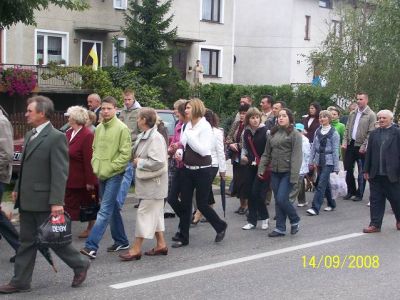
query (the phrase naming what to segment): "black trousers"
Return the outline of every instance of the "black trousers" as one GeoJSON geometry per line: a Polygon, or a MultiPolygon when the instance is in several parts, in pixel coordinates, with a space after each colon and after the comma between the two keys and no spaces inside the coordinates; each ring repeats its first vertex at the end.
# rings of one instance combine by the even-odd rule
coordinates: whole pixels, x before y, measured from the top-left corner
{"type": "MultiPolygon", "coordinates": [[[[38,232],[37,231],[38,227],[44,222],[49,215],[49,212],[26,212],[20,211],[20,237],[21,245],[17,252],[14,268],[14,276],[10,283],[14,286],[21,289],[30,288],[35,262],[37,251],[37,247],[36,240],[38,232]]],[[[89,263],[89,259],[80,254],[71,244],[58,248],[52,248],[52,249],[60,259],[64,261],[69,267],[73,269],[75,273],[83,271],[89,263]]]]}
{"type": "Polygon", "coordinates": [[[365,185],[365,180],[362,173],[362,168],[364,164],[365,156],[359,153],[360,147],[355,147],[353,139],[349,145],[348,145],[345,153],[344,164],[344,168],[347,172],[346,173],[346,182],[348,190],[348,194],[358,196],[362,198],[363,196],[365,185]],[[354,167],[357,163],[359,173],[358,180],[358,188],[357,190],[355,181],[354,172],[354,167]]]}
{"type": "MultiPolygon", "coordinates": [[[[214,180],[218,173],[219,168],[217,167],[211,167],[210,170],[210,182],[211,186],[214,180]]],[[[210,191],[208,200],[208,204],[211,205],[215,204],[215,201],[213,191],[211,187],[210,191]]]]}
{"type": "Polygon", "coordinates": [[[380,228],[381,227],[385,210],[386,198],[390,203],[397,222],[400,222],[400,183],[398,182],[394,183],[390,182],[387,176],[377,176],[369,180],[370,188],[370,212],[371,220],[370,225],[380,228]]]}
{"type": "Polygon", "coordinates": [[[209,206],[208,201],[211,188],[210,179],[211,175],[210,168],[205,168],[194,170],[184,168],[182,177],[181,178],[181,198],[183,209],[183,214],[180,221],[180,231],[182,242],[187,243],[189,242],[189,230],[192,217],[192,201],[194,190],[196,190],[196,203],[199,210],[208,221],[217,233],[223,231],[226,227],[226,223],[222,220],[219,217],[212,207],[209,206]]]}
{"type": "Polygon", "coordinates": [[[182,168],[175,168],[172,174],[171,179],[170,188],[169,188],[167,201],[170,205],[176,214],[180,219],[179,223],[178,228],[181,228],[182,217],[184,213],[183,210],[183,206],[181,200],[179,200],[179,197],[181,193],[182,182],[183,170],[182,168]]]}
{"type": "Polygon", "coordinates": [[[266,206],[264,201],[265,197],[267,191],[269,186],[269,182],[260,180],[257,175],[258,171],[258,167],[249,166],[248,177],[249,175],[249,182],[251,186],[250,193],[248,199],[248,204],[249,214],[247,219],[249,223],[253,224],[255,227],[257,224],[257,219],[264,220],[269,218],[269,214],[266,206]]]}

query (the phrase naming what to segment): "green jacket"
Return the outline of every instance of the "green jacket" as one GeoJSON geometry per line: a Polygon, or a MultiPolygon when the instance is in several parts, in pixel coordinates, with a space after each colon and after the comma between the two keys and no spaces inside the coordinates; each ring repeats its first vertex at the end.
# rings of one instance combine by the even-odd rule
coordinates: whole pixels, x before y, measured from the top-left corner
{"type": "Polygon", "coordinates": [[[272,172],[282,173],[289,172],[290,174],[290,183],[297,183],[298,181],[300,169],[302,162],[302,137],[300,133],[294,130],[288,134],[285,129],[279,127],[279,130],[269,138],[268,137],[265,150],[262,155],[258,170],[258,174],[263,174],[267,165],[271,164],[272,172]]]}
{"type": "Polygon", "coordinates": [[[96,127],[94,140],[93,143],[93,154],[91,162],[94,174],[101,180],[107,179],[124,172],[127,164],[131,158],[131,136],[130,131],[124,123],[115,116],[107,122],[102,122],[96,127]]]}
{"type": "Polygon", "coordinates": [[[342,144],[343,139],[345,132],[345,128],[346,130],[345,124],[341,123],[338,118],[337,120],[332,120],[331,124],[332,128],[333,126],[339,134],[340,140],[340,144],[342,144]]]}

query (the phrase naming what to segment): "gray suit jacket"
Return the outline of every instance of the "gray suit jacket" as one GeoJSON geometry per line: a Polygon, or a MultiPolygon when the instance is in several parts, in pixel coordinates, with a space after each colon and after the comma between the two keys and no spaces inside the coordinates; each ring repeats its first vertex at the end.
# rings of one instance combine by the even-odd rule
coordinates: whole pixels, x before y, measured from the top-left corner
{"type": "Polygon", "coordinates": [[[57,130],[49,123],[39,134],[38,136],[28,143],[32,135],[31,130],[25,137],[24,150],[22,158],[20,174],[15,189],[18,195],[15,207],[24,211],[39,212],[46,212],[51,210],[51,205],[64,205],[64,199],[66,184],[68,173],[69,159],[67,141],[65,135],[57,130]]]}

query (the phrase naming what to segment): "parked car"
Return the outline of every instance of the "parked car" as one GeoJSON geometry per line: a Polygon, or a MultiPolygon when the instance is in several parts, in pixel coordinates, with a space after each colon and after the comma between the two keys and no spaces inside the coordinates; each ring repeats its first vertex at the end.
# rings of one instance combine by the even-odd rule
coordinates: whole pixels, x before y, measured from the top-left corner
{"type": "MultiPolygon", "coordinates": [[[[171,139],[174,133],[174,129],[176,121],[175,113],[171,110],[165,110],[157,109],[156,111],[164,123],[164,124],[167,129],[169,139],[171,139]]],[[[15,140],[14,141],[14,146],[13,167],[12,172],[15,179],[19,173],[22,156],[24,142],[24,138],[20,138],[15,140]]],[[[65,132],[69,128],[68,123],[60,128],[60,131],[65,132]]]]}

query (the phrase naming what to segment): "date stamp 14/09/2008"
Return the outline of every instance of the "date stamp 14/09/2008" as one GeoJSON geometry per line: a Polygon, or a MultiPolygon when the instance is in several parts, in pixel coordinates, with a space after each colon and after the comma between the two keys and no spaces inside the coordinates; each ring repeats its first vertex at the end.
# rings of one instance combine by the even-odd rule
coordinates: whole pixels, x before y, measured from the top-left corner
{"type": "Polygon", "coordinates": [[[378,255],[347,255],[343,256],[337,255],[326,255],[316,256],[302,256],[302,262],[303,268],[316,269],[378,269],[380,266],[380,260],[378,255]]]}

